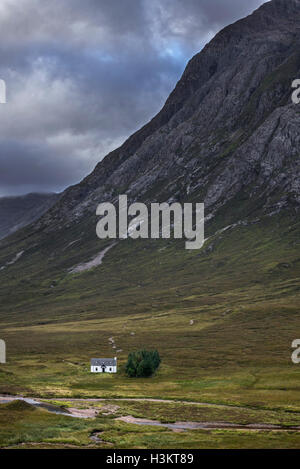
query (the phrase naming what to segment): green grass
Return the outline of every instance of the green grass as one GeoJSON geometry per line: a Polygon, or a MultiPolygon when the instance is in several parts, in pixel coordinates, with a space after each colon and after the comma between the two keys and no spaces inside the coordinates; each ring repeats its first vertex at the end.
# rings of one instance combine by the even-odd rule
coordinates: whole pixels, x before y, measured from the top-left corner
{"type": "Polygon", "coordinates": [[[269,410],[255,408],[214,405],[198,405],[186,403],[182,403],[174,401],[175,403],[138,401],[130,401],[112,400],[100,404],[100,410],[102,405],[110,404],[118,405],[119,408],[115,415],[131,415],[138,418],[146,418],[166,423],[179,422],[224,422],[243,425],[254,424],[260,424],[263,422],[267,424],[289,426],[298,426],[300,423],[300,413],[293,413],[285,411],[269,410]]]}
{"type": "MultiPolygon", "coordinates": [[[[0,393],[32,395],[44,397],[151,397],[178,400],[199,401],[243,407],[244,411],[211,409],[208,414],[199,408],[195,418],[223,418],[229,421],[263,418],[266,422],[297,422],[300,409],[300,367],[291,363],[291,342],[300,334],[300,268],[299,241],[300,227],[294,215],[271,217],[247,226],[238,226],[215,236],[216,229],[231,223],[230,212],[225,209],[221,217],[209,226],[206,235],[212,235],[201,251],[186,251],[181,241],[123,241],[111,250],[100,267],[79,275],[67,275],[67,269],[91,257],[108,243],[95,242],[94,233],[69,250],[68,243],[80,237],[83,225],[65,231],[59,239],[42,240],[38,249],[34,247],[39,234],[27,239],[23,233],[17,246],[11,242],[0,251],[0,265],[24,247],[26,252],[19,262],[0,272],[0,295],[4,300],[0,304],[1,336],[7,343],[7,365],[0,365],[0,393]],[[163,362],[153,377],[134,379],[125,377],[124,368],[128,353],[142,348],[158,349],[163,362]],[[114,337],[118,352],[119,369],[117,375],[92,375],[89,371],[90,357],[117,355],[107,340],[114,337]]],[[[243,448],[255,445],[262,447],[296,445],[298,436],[253,434],[225,433],[193,432],[190,436],[182,435],[182,444],[222,447],[232,438],[231,447],[238,447],[239,437],[243,448]]],[[[186,418],[190,418],[189,412],[178,405],[178,414],[175,408],[154,406],[147,410],[149,417],[176,420],[184,410],[186,418]]],[[[155,429],[143,432],[145,438],[138,441],[142,448],[157,442],[155,429]]],[[[124,447],[134,444],[129,435],[124,435],[114,443],[124,447]]],[[[178,436],[167,431],[168,437],[164,444],[172,445],[178,436]]],[[[145,410],[131,405],[129,410],[140,415],[145,410]]],[[[236,214],[241,209],[236,201],[236,214]]]]}
{"type": "MultiPolygon", "coordinates": [[[[95,419],[78,419],[52,414],[44,410],[34,409],[19,403],[0,405],[0,448],[109,448],[113,449],[132,448],[138,449],[151,448],[243,448],[299,448],[300,434],[292,431],[261,432],[245,430],[217,430],[206,431],[196,430],[177,433],[171,431],[164,427],[139,426],[125,423],[101,415],[95,419]],[[100,433],[101,443],[95,443],[90,437],[95,433],[100,433]]],[[[129,410],[126,403],[126,411],[129,410]]],[[[173,411],[177,411],[173,405],[173,411]]],[[[151,409],[147,412],[151,414],[151,409]]]]}

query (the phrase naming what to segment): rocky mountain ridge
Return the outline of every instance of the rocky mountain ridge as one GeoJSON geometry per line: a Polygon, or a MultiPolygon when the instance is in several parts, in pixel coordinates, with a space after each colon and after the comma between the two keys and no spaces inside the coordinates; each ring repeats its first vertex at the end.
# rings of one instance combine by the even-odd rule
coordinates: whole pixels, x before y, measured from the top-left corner
{"type": "Polygon", "coordinates": [[[94,214],[98,203],[108,200],[114,201],[118,194],[126,193],[130,199],[150,202],[173,200],[181,201],[196,200],[205,203],[207,214],[214,214],[232,200],[252,200],[251,211],[257,209],[266,214],[277,212],[285,207],[298,207],[300,199],[300,176],[299,167],[300,141],[299,133],[300,107],[291,103],[291,82],[300,75],[300,0],[274,0],[265,4],[249,16],[224,29],[198,54],[189,62],[181,79],[157,116],[96,166],[95,170],[79,184],[67,189],[60,200],[38,223],[36,227],[48,231],[79,220],[88,213],[94,214]]]}
{"type": "Polygon", "coordinates": [[[300,139],[299,134],[300,106],[292,103],[292,81],[300,76],[300,0],[272,0],[245,19],[225,28],[198,54],[190,61],[181,79],[162,110],[156,117],[97,165],[94,171],[79,184],[67,189],[58,201],[38,221],[0,241],[0,296],[2,300],[1,319],[16,324],[39,323],[68,320],[114,318],[128,314],[171,314],[179,309],[182,314],[215,312],[215,305],[223,312],[234,307],[238,312],[252,300],[255,312],[258,303],[270,302],[268,311],[273,311],[273,304],[285,305],[287,293],[291,303],[298,305],[299,251],[300,225],[297,218],[300,196],[300,173],[299,169],[300,139]],[[158,201],[205,202],[205,246],[200,250],[189,251],[184,248],[184,240],[125,240],[115,243],[111,240],[100,240],[96,235],[96,207],[100,202],[117,200],[119,194],[127,194],[130,201],[153,202],[158,201]]]}

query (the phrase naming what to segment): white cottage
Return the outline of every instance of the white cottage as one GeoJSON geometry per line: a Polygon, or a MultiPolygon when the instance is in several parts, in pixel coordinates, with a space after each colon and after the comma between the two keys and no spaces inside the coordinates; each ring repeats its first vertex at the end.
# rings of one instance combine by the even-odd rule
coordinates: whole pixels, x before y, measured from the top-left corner
{"type": "Polygon", "coordinates": [[[113,357],[115,358],[92,358],[91,361],[91,372],[94,373],[116,373],[117,371],[117,357],[113,357]]]}

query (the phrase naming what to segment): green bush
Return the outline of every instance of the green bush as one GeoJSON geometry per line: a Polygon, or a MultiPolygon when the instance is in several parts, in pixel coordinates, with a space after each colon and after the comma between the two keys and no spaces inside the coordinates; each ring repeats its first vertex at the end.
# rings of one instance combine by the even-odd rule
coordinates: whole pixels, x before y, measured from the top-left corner
{"type": "Polygon", "coordinates": [[[148,377],[152,375],[159,366],[161,361],[160,356],[157,350],[149,351],[143,350],[138,351],[129,353],[127,362],[125,370],[128,377],[148,377]]]}

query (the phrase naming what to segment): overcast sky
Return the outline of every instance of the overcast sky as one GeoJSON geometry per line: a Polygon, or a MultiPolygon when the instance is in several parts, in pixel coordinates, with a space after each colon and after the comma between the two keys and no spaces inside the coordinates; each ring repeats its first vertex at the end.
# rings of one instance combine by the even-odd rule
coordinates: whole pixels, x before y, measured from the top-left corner
{"type": "Polygon", "coordinates": [[[5,80],[7,85],[7,105],[0,104],[0,196],[33,192],[60,191],[85,177],[107,153],[118,146],[132,133],[157,113],[180,77],[188,60],[196,53],[224,26],[250,13],[264,2],[260,0],[38,0],[0,0],[0,78],[5,80]]]}

